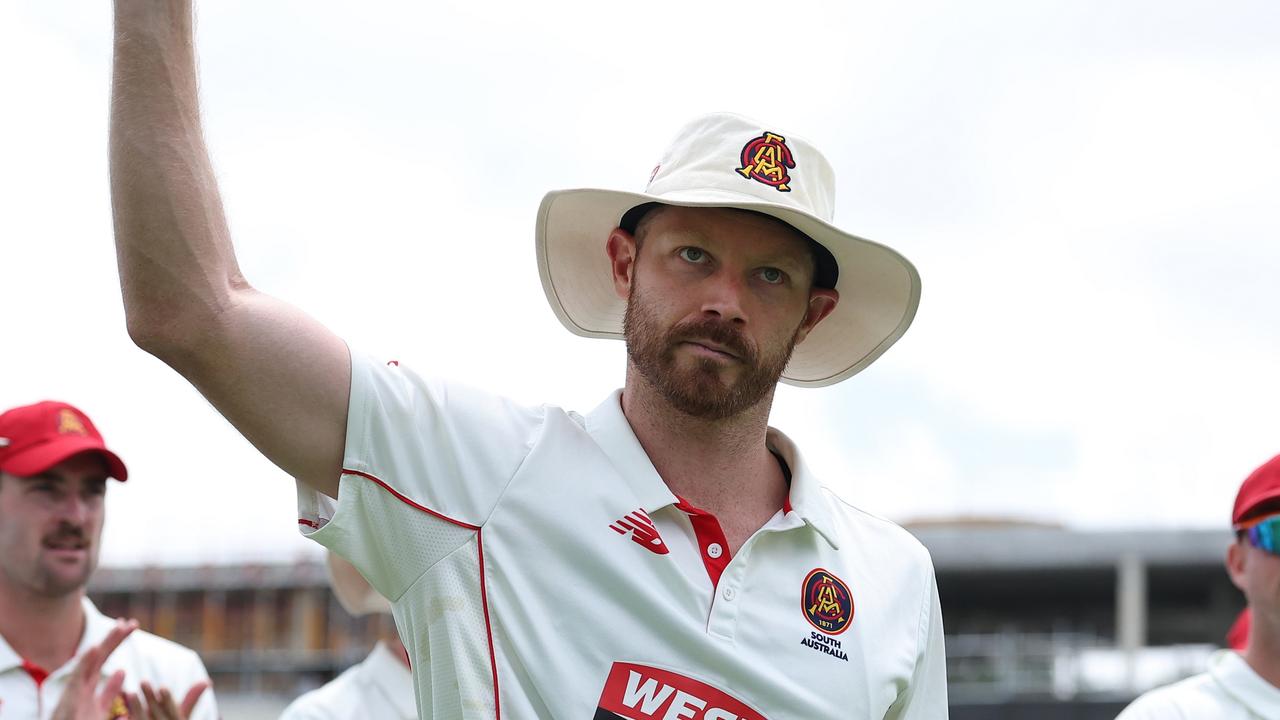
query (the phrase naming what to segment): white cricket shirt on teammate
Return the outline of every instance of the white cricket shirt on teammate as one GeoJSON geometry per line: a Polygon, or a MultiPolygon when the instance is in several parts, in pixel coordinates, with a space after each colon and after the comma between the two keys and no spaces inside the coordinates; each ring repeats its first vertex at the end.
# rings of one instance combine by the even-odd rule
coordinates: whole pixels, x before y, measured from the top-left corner
{"type": "Polygon", "coordinates": [[[418,716],[415,705],[413,680],[409,670],[384,643],[378,642],[370,654],[361,662],[349,668],[329,683],[297,698],[285,710],[278,720],[416,720],[418,716]]]}
{"type": "MultiPolygon", "coordinates": [[[[51,672],[33,665],[19,656],[4,638],[0,636],[0,720],[48,720],[59,701],[79,658],[88,648],[101,642],[115,625],[115,621],[103,615],[86,597],[83,602],[86,619],[85,629],[74,658],[51,672]]],[[[180,700],[192,685],[209,677],[204,665],[195,652],[176,643],[141,630],[134,630],[106,660],[101,671],[103,682],[118,670],[125,670],[124,690],[141,694],[140,685],[144,680],[155,687],[166,687],[180,700]]],[[[219,717],[212,689],[207,689],[193,711],[190,720],[215,720],[219,717]]],[[[121,698],[110,718],[127,715],[121,698]]]]}
{"type": "Polygon", "coordinates": [[[771,428],[767,442],[792,473],[788,503],[731,557],[718,521],[675,497],[655,470],[623,415],[617,391],[586,417],[553,407],[523,407],[474,389],[423,379],[406,369],[354,355],[344,467],[337,503],[299,483],[300,530],[351,561],[380,593],[393,601],[395,619],[412,661],[420,717],[672,720],[946,718],[947,712],[942,624],[933,570],[927,551],[902,528],[840,502],[810,475],[793,443],[771,428]]]}
{"type": "Polygon", "coordinates": [[[1215,720],[1274,720],[1280,717],[1280,689],[1263,679],[1234,650],[1220,650],[1211,657],[1207,672],[1149,692],[1138,698],[1119,715],[1117,720],[1201,720],[1211,718],[1215,720]]]}

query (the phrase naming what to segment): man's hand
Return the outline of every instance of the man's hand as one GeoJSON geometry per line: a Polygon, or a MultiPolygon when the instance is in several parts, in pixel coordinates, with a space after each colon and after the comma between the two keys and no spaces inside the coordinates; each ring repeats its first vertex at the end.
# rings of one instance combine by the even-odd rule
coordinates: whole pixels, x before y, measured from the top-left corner
{"type": "Polygon", "coordinates": [[[101,720],[118,716],[121,709],[117,704],[123,696],[130,720],[187,720],[200,697],[211,684],[207,680],[198,682],[189,689],[180,705],[176,704],[168,689],[162,687],[157,691],[146,682],[142,683],[143,698],[134,693],[122,693],[125,672],[120,669],[110,676],[99,693],[98,686],[105,660],[115,651],[124,639],[139,627],[136,620],[119,620],[101,643],[88,649],[77,663],[62,697],[50,720],[101,720]]]}
{"type": "Polygon", "coordinates": [[[209,681],[199,681],[188,690],[180,706],[176,703],[168,688],[153,689],[149,683],[143,682],[141,686],[143,698],[134,693],[126,693],[126,702],[130,720],[187,720],[201,695],[210,685],[209,681]]]}
{"type": "Polygon", "coordinates": [[[124,671],[117,671],[110,676],[101,692],[97,692],[101,671],[105,660],[139,624],[134,620],[119,620],[103,641],[87,650],[81,657],[72,673],[63,695],[51,716],[51,720],[100,720],[112,716],[112,705],[121,694],[124,678],[124,671]]]}

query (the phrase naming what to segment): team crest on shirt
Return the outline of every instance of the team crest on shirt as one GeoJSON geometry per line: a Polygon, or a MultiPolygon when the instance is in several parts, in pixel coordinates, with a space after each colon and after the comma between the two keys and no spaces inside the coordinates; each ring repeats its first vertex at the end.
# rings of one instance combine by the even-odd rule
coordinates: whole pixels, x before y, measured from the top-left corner
{"type": "Polygon", "coordinates": [[[802,610],[809,623],[824,634],[834,636],[842,633],[849,627],[854,615],[854,605],[851,593],[847,584],[832,573],[822,568],[816,568],[807,575],[802,585],[802,610]]]}
{"type": "Polygon", "coordinates": [[[752,179],[775,188],[781,192],[790,192],[788,170],[797,167],[783,136],[770,132],[765,132],[760,136],[747,142],[742,149],[740,159],[741,167],[737,168],[737,172],[747,179],[752,179]]]}

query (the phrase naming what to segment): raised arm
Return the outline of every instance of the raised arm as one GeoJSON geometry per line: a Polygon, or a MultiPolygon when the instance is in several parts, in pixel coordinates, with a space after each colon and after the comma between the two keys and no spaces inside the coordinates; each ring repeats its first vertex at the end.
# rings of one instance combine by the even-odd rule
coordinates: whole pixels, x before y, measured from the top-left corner
{"type": "Polygon", "coordinates": [[[336,494],[343,453],[351,367],[345,343],[303,311],[251,288],[239,270],[201,128],[195,67],[191,0],[116,0],[110,139],[110,170],[117,254],[129,333],[136,343],[180,372],[255,446],[290,475],[331,496],[336,494]]]}

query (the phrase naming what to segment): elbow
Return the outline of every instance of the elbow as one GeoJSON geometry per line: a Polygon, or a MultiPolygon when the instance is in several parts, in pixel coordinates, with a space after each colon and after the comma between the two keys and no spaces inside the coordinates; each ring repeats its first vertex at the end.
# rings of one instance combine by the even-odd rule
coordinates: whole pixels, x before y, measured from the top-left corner
{"type": "Polygon", "coordinates": [[[126,310],[126,326],[129,337],[137,347],[158,358],[167,361],[178,353],[183,344],[180,333],[175,331],[173,322],[167,323],[154,316],[126,310]]]}

